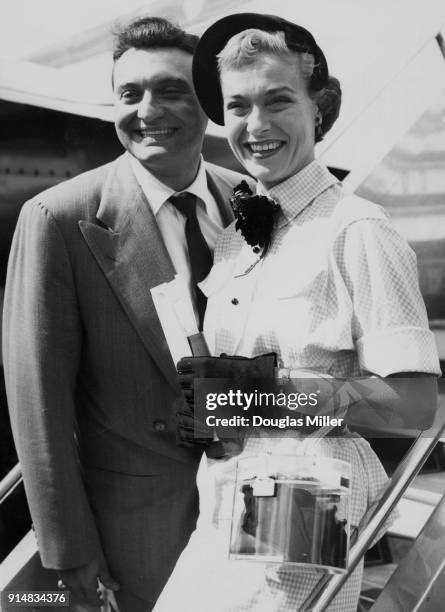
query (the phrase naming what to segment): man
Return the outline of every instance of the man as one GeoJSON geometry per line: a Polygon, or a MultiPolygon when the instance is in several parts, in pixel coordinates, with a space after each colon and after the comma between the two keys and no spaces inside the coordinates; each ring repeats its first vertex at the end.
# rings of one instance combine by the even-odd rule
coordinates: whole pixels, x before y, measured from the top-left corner
{"type": "Polygon", "coordinates": [[[198,315],[203,318],[188,250],[187,219],[168,198],[180,192],[192,193],[201,234],[212,249],[219,230],[231,220],[228,199],[240,175],[202,162],[200,154],[207,121],[194,94],[191,75],[192,55],[197,39],[158,17],[135,21],[117,35],[113,73],[117,134],[127,152],[117,160],[40,194],[23,207],[11,251],[5,302],[4,344],[7,388],[12,422],[43,565],[56,570],[77,601],[97,607],[97,578],[115,591],[121,612],[150,611],[195,523],[197,514],[196,475],[198,452],[176,446],[174,404],[180,393],[175,370],[151,299],[150,288],[173,279],[176,271],[187,279],[198,315]]]}

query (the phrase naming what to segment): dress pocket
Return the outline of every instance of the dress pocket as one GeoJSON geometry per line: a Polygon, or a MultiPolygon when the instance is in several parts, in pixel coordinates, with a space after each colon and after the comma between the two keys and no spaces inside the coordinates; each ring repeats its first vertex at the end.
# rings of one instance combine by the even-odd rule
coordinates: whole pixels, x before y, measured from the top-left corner
{"type": "Polygon", "coordinates": [[[293,250],[287,249],[280,250],[270,258],[266,256],[261,276],[261,293],[271,299],[283,300],[310,294],[318,288],[325,287],[328,280],[328,263],[325,253],[304,253],[301,249],[294,246],[293,250]]]}
{"type": "Polygon", "coordinates": [[[297,273],[292,275],[288,282],[283,282],[277,286],[274,296],[277,300],[289,300],[296,299],[300,297],[310,297],[315,300],[321,296],[323,291],[326,286],[328,278],[328,274],[326,270],[312,271],[309,274],[303,271],[297,273]]]}

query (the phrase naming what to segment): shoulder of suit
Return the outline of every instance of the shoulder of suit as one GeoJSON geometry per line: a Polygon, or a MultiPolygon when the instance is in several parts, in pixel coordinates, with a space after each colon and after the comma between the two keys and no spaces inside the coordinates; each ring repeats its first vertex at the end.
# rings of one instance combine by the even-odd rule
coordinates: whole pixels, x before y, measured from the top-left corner
{"type": "Polygon", "coordinates": [[[110,175],[115,172],[119,163],[122,158],[122,156],[113,161],[78,175],[68,180],[58,184],[36,195],[30,200],[29,204],[37,204],[43,207],[56,218],[87,218],[90,216],[94,217],[101,200],[103,189],[110,175]]]}
{"type": "Polygon", "coordinates": [[[256,184],[255,180],[248,175],[243,174],[214,164],[209,162],[205,162],[205,166],[207,171],[217,176],[222,180],[226,182],[232,186],[234,186],[244,180],[254,189],[256,184]]]}

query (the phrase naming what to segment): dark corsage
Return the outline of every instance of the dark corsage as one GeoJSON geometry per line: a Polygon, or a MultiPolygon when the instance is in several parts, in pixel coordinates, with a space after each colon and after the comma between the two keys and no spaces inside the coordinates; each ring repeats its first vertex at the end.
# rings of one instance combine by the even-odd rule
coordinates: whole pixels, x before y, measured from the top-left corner
{"type": "Polygon", "coordinates": [[[235,187],[230,202],[236,218],[236,222],[235,226],[241,233],[247,243],[252,246],[255,253],[259,253],[262,248],[264,256],[270,244],[272,232],[274,227],[274,220],[279,208],[278,203],[270,197],[263,195],[254,195],[245,180],[235,187]]]}

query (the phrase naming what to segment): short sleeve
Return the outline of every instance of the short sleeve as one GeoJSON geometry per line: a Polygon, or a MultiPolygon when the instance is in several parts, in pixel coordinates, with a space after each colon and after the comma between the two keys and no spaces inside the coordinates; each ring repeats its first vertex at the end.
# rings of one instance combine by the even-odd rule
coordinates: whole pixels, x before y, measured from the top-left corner
{"type": "Polygon", "coordinates": [[[382,376],[398,372],[421,372],[440,375],[440,370],[434,337],[428,326],[426,309],[419,289],[416,258],[415,254],[404,238],[395,229],[388,218],[369,218],[354,221],[342,230],[335,242],[335,256],[353,303],[352,334],[358,355],[361,369],[382,376]]]}

